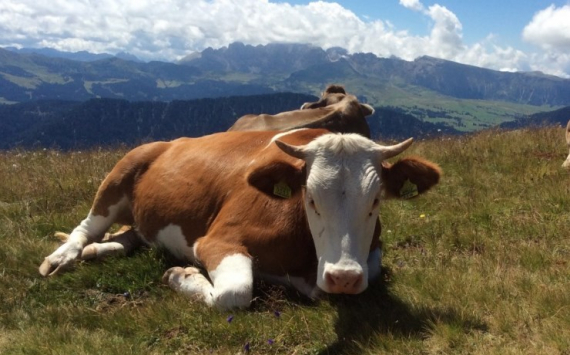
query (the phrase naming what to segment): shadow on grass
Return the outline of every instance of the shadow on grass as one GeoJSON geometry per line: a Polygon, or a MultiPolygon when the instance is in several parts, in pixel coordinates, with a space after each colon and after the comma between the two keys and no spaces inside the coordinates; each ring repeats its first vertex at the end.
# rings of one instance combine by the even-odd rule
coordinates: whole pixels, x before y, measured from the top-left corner
{"type": "MultiPolygon", "coordinates": [[[[338,318],[335,324],[335,330],[338,340],[319,353],[322,355],[352,353],[359,349],[358,344],[369,344],[371,340],[384,334],[395,338],[418,339],[426,339],[434,325],[441,322],[458,327],[466,332],[473,330],[486,331],[488,326],[480,320],[463,315],[452,309],[443,309],[437,308],[433,309],[423,308],[416,309],[399,299],[390,291],[388,282],[380,280],[371,284],[367,290],[359,295],[328,295],[329,301],[337,310],[338,318]]],[[[390,270],[384,270],[382,280],[386,279],[386,273],[390,274],[390,270]]]]}

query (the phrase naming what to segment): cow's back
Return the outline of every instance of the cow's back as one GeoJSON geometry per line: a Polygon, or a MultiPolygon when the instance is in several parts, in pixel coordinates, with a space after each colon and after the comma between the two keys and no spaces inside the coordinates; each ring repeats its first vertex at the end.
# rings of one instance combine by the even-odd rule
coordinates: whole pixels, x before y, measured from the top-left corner
{"type": "MultiPolygon", "coordinates": [[[[290,253],[303,253],[314,254],[314,247],[309,243],[291,243],[291,238],[301,238],[309,233],[301,201],[301,187],[305,173],[300,170],[288,173],[287,184],[292,193],[288,199],[272,194],[273,181],[255,181],[255,174],[250,173],[260,166],[271,168],[280,164],[302,164],[281,151],[270,140],[278,132],[236,132],[196,138],[183,138],[168,143],[169,147],[158,156],[136,182],[132,200],[134,221],[140,233],[152,243],[160,231],[170,225],[179,226],[190,246],[198,238],[211,233],[233,241],[238,240],[259,257],[259,265],[263,268],[279,268],[281,263],[272,256],[265,260],[267,253],[261,252],[266,248],[273,250],[283,250],[283,263],[288,262],[291,269],[290,253]],[[290,250],[292,246],[297,250],[290,250]]],[[[306,269],[306,265],[298,265],[299,270],[306,269]]],[[[283,140],[287,140],[287,133],[283,133],[283,140]]]]}

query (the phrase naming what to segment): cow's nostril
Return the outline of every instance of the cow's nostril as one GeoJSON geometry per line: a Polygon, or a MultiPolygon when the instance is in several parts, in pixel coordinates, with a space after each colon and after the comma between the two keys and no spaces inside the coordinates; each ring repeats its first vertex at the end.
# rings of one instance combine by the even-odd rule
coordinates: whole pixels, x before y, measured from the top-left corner
{"type": "Polygon", "coordinates": [[[325,277],[326,284],[330,286],[328,287],[332,287],[336,286],[336,282],[334,277],[333,277],[332,273],[326,272],[325,277]]]}
{"type": "Polygon", "coordinates": [[[325,272],[325,282],[328,288],[328,292],[333,293],[354,293],[359,292],[362,285],[363,279],[363,273],[351,270],[334,270],[329,272],[325,272]]]}

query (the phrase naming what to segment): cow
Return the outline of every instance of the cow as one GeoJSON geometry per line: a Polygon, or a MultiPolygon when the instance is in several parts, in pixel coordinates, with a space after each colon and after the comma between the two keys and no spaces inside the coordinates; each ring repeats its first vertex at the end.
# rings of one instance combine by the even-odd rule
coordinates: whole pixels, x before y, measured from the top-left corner
{"type": "Polygon", "coordinates": [[[291,285],[305,295],[316,299],[321,292],[332,293],[358,294],[367,288],[369,280],[379,275],[381,259],[378,216],[381,199],[414,196],[425,192],[440,181],[440,167],[421,158],[407,157],[389,165],[386,160],[401,153],[412,144],[412,138],[391,146],[380,145],[358,134],[341,134],[322,129],[299,129],[285,132],[275,131],[225,132],[197,138],[181,138],[168,142],[154,142],[137,147],[125,155],[102,182],[87,217],[74,229],[63,244],[44,260],[39,269],[42,276],[54,275],[73,265],[75,260],[96,257],[100,254],[125,254],[140,239],[148,244],[162,247],[176,257],[194,265],[186,268],[174,267],[165,272],[163,279],[171,288],[189,296],[197,297],[209,305],[224,309],[247,307],[252,302],[253,276],[291,285]],[[105,233],[113,223],[133,226],[114,235],[111,241],[101,242],[105,233]]]}
{"type": "MultiPolygon", "coordinates": [[[[565,135],[567,146],[569,149],[570,151],[570,119],[567,124],[565,135]]],[[[570,152],[568,156],[562,165],[562,167],[566,169],[570,169],[570,152]]]]}
{"type": "Polygon", "coordinates": [[[365,119],[374,113],[373,107],[367,104],[360,103],[355,96],[346,93],[345,89],[339,85],[329,85],[324,91],[320,100],[313,103],[304,103],[300,109],[271,115],[267,114],[255,115],[251,114],[240,117],[227,131],[245,131],[278,130],[284,131],[299,128],[324,128],[333,132],[346,133],[358,133],[370,139],[370,129],[365,119]]]}

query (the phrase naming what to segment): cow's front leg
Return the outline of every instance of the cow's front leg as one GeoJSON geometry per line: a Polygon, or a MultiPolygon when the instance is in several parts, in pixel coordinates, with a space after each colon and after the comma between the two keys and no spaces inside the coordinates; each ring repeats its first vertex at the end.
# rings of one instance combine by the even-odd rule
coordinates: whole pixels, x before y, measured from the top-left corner
{"type": "Polygon", "coordinates": [[[197,296],[202,299],[210,306],[215,306],[220,309],[243,308],[249,306],[252,300],[253,278],[252,259],[243,247],[231,245],[216,241],[212,242],[203,238],[194,247],[196,258],[200,263],[206,267],[211,283],[195,268],[172,268],[167,271],[163,278],[172,288],[189,296],[197,296]]]}
{"type": "Polygon", "coordinates": [[[192,267],[183,268],[181,267],[174,267],[167,270],[163,276],[162,281],[170,286],[174,290],[190,297],[199,299],[204,301],[207,305],[212,306],[214,305],[214,290],[213,286],[205,276],[201,274],[199,269],[192,267]]]}

